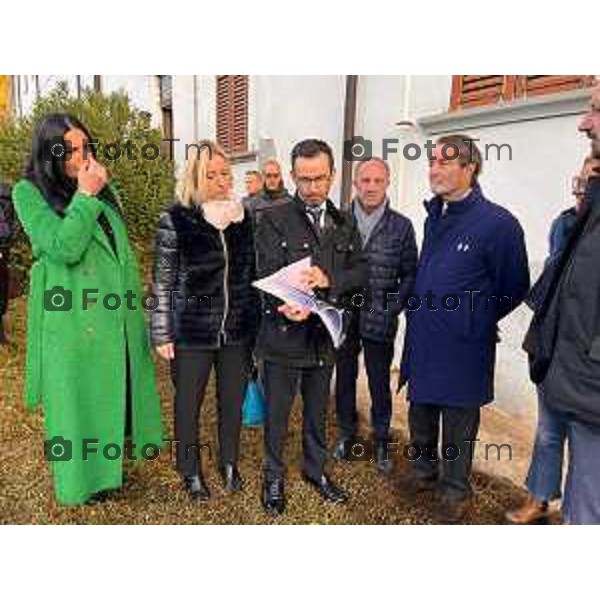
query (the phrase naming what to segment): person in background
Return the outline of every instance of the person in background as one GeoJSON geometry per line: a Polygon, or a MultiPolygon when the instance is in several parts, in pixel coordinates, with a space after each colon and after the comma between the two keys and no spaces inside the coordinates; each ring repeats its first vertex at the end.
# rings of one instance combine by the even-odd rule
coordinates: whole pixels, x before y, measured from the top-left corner
{"type": "Polygon", "coordinates": [[[264,183],[262,191],[245,204],[250,211],[256,227],[264,211],[276,206],[289,202],[292,198],[288,192],[284,185],[279,163],[274,159],[269,159],[263,163],[261,175],[264,183]]]}
{"type": "MultiPolygon", "coordinates": [[[[544,412],[551,417],[555,432],[560,427],[567,433],[568,459],[562,506],[563,522],[570,524],[600,524],[600,480],[598,466],[600,451],[600,323],[598,317],[598,299],[600,295],[600,270],[597,265],[600,254],[600,173],[595,169],[588,178],[584,204],[551,274],[551,280],[541,301],[536,302],[533,318],[523,344],[529,356],[530,376],[532,381],[543,389],[544,412]]],[[[579,124],[579,130],[586,134],[591,143],[591,157],[600,160],[600,84],[592,90],[590,108],[579,124]]],[[[557,478],[560,474],[557,455],[553,453],[553,458],[545,465],[552,471],[548,476],[555,481],[549,491],[556,492],[557,478]]],[[[555,445],[554,452],[560,452],[555,445]]]]}
{"type": "Polygon", "coordinates": [[[357,433],[358,419],[356,401],[359,353],[363,350],[371,399],[371,421],[375,443],[375,464],[382,473],[389,474],[392,466],[387,448],[392,410],[390,379],[399,316],[407,296],[413,288],[418,253],[413,226],[409,219],[391,208],[387,192],[390,181],[389,165],[379,157],[356,164],[354,175],[355,197],[352,204],[352,212],[361,235],[364,251],[368,258],[369,277],[367,289],[368,299],[363,310],[353,313],[346,339],[339,350],[336,363],[336,412],[338,428],[338,437],[333,455],[337,460],[346,458],[357,433]]]}
{"type": "Polygon", "coordinates": [[[265,161],[262,166],[262,174],[264,182],[263,196],[266,202],[269,202],[273,205],[289,201],[293,198],[289,193],[284,184],[281,168],[279,162],[272,158],[265,161]]]}
{"type": "Polygon", "coordinates": [[[573,177],[572,184],[572,193],[574,197],[574,205],[562,212],[552,223],[549,236],[549,254],[547,259],[548,263],[553,262],[561,255],[566,245],[567,239],[573,228],[578,217],[581,213],[584,204],[587,185],[591,176],[600,169],[600,159],[596,158],[592,156],[588,156],[584,161],[582,168],[579,174],[573,177]]]}
{"type": "Polygon", "coordinates": [[[54,113],[43,117],[34,129],[31,154],[23,177],[13,188],[14,209],[31,243],[34,261],[31,268],[27,321],[27,339],[25,403],[31,409],[43,404],[47,434],[44,453],[52,468],[56,498],[60,504],[73,505],[106,500],[110,491],[122,487],[124,457],[142,461],[141,449],[146,446],[159,451],[163,441],[160,405],[146,321],[141,300],[143,295],[138,263],[128,237],[119,198],[105,167],[97,162],[89,131],[73,115],[54,113]],[[121,452],[104,452],[114,444],[121,452]],[[106,302],[114,295],[122,302],[106,302]]]}
{"type": "Polygon", "coordinates": [[[245,175],[245,181],[246,195],[242,200],[244,207],[249,210],[252,211],[254,207],[254,203],[261,197],[263,190],[263,178],[261,173],[256,170],[248,170],[245,175]]]}
{"type": "Polygon", "coordinates": [[[238,493],[244,485],[238,468],[242,407],[260,310],[258,295],[252,286],[255,275],[255,254],[252,223],[241,202],[232,197],[233,183],[229,158],[221,147],[212,141],[203,140],[196,145],[202,150],[189,153],[179,196],[173,205],[162,215],[157,233],[154,272],[154,292],[159,300],[158,310],[153,311],[151,329],[153,343],[159,355],[170,362],[175,392],[175,438],[177,442],[177,469],[182,477],[184,486],[193,501],[207,501],[211,495],[203,476],[198,436],[199,432],[199,416],[211,370],[215,370],[218,421],[219,467],[225,490],[238,493]]]}
{"type": "MultiPolygon", "coordinates": [[[[556,419],[554,412],[548,409],[544,396],[543,384],[537,388],[538,398],[538,421],[533,451],[525,485],[528,492],[525,502],[517,508],[506,513],[507,522],[514,524],[531,524],[549,515],[549,502],[562,498],[563,461],[567,431],[566,424],[563,419],[556,419]]],[[[545,268],[550,269],[555,265],[565,249],[569,236],[584,206],[586,189],[589,178],[600,168],[600,160],[589,155],[585,160],[580,173],[573,178],[572,191],[575,201],[573,206],[561,212],[551,225],[549,237],[549,253],[545,263],[545,268]]]]}
{"type": "Polygon", "coordinates": [[[7,325],[6,326],[9,298],[9,254],[10,246],[13,235],[14,219],[10,187],[0,182],[0,345],[8,343],[8,339],[6,335],[7,325]]]}

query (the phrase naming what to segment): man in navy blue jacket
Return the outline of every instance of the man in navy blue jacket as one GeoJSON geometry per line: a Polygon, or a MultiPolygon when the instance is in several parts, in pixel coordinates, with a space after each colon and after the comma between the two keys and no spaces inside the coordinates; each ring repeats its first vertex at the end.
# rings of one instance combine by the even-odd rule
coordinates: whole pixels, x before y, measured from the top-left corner
{"type": "Polygon", "coordinates": [[[425,204],[428,215],[413,295],[407,300],[407,327],[401,371],[400,385],[408,380],[409,422],[414,478],[412,482],[417,491],[437,487],[442,494],[437,517],[444,522],[461,521],[468,507],[471,493],[469,481],[474,447],[480,421],[480,407],[494,400],[493,384],[498,323],[521,303],[529,288],[529,270],[523,230],[511,212],[485,199],[478,182],[482,163],[481,154],[472,139],[463,135],[452,135],[438,139],[431,157],[429,176],[434,198],[425,204]],[[438,454],[440,419],[442,450],[438,454]]]}

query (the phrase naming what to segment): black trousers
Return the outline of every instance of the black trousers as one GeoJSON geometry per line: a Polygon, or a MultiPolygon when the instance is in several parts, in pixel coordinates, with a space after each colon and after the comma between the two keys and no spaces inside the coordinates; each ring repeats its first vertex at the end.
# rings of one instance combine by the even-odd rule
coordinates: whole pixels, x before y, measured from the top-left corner
{"type": "Polygon", "coordinates": [[[9,283],[9,273],[8,262],[9,258],[8,254],[8,250],[0,248],[0,317],[6,313],[8,305],[9,283]]]}
{"type": "Polygon", "coordinates": [[[303,401],[303,471],[308,477],[317,480],[323,475],[327,455],[326,432],[326,412],[333,366],[319,366],[304,368],[296,368],[265,361],[264,366],[264,383],[266,399],[265,446],[265,476],[268,481],[276,477],[283,477],[285,473],[284,452],[289,418],[295,396],[299,386],[303,401]]]}
{"type": "Polygon", "coordinates": [[[199,428],[199,414],[212,367],[214,366],[216,374],[219,457],[220,464],[237,463],[239,456],[239,444],[243,402],[248,376],[248,349],[244,346],[225,346],[215,350],[204,350],[176,346],[175,357],[171,364],[171,373],[175,391],[175,422],[174,431],[177,442],[177,468],[180,473],[191,476],[197,474],[201,468],[200,458],[202,449],[198,440],[199,428]]]}
{"type": "Polygon", "coordinates": [[[357,325],[353,326],[348,333],[348,337],[338,351],[336,365],[336,409],[338,430],[340,438],[351,438],[357,434],[358,415],[356,404],[359,353],[363,350],[371,403],[371,422],[376,442],[386,442],[389,437],[389,431],[392,412],[392,397],[390,387],[390,373],[394,352],[394,343],[376,342],[361,338],[357,325]]]}
{"type": "Polygon", "coordinates": [[[414,447],[415,454],[411,453],[412,458],[420,457],[413,462],[416,477],[437,478],[442,492],[447,498],[459,500],[469,496],[471,489],[469,479],[471,474],[473,454],[480,421],[480,407],[466,408],[410,403],[408,415],[411,443],[414,447]],[[440,421],[442,430],[441,441],[442,445],[441,453],[438,449],[440,434],[440,421]]]}

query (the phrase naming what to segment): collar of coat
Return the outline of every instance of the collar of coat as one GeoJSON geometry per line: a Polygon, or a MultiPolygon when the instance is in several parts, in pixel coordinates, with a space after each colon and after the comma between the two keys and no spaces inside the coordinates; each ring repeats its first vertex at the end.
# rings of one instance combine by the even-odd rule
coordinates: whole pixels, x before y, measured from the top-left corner
{"type": "MultiPolygon", "coordinates": [[[[447,203],[446,215],[458,215],[464,213],[478,203],[485,200],[480,185],[476,182],[467,197],[459,201],[447,203]]],[[[423,203],[428,215],[433,218],[438,218],[441,216],[444,202],[440,196],[434,196],[432,199],[423,203]]]]}

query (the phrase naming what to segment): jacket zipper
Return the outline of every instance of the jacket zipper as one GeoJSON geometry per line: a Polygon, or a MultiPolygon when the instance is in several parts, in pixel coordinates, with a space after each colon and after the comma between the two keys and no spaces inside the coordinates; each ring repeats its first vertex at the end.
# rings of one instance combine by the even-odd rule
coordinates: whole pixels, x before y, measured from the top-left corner
{"type": "Polygon", "coordinates": [[[229,308],[228,279],[229,264],[228,263],[228,252],[225,237],[223,231],[219,231],[223,248],[225,262],[224,273],[224,308],[220,331],[219,334],[219,347],[221,344],[221,338],[224,345],[226,342],[225,326],[229,308]]]}

